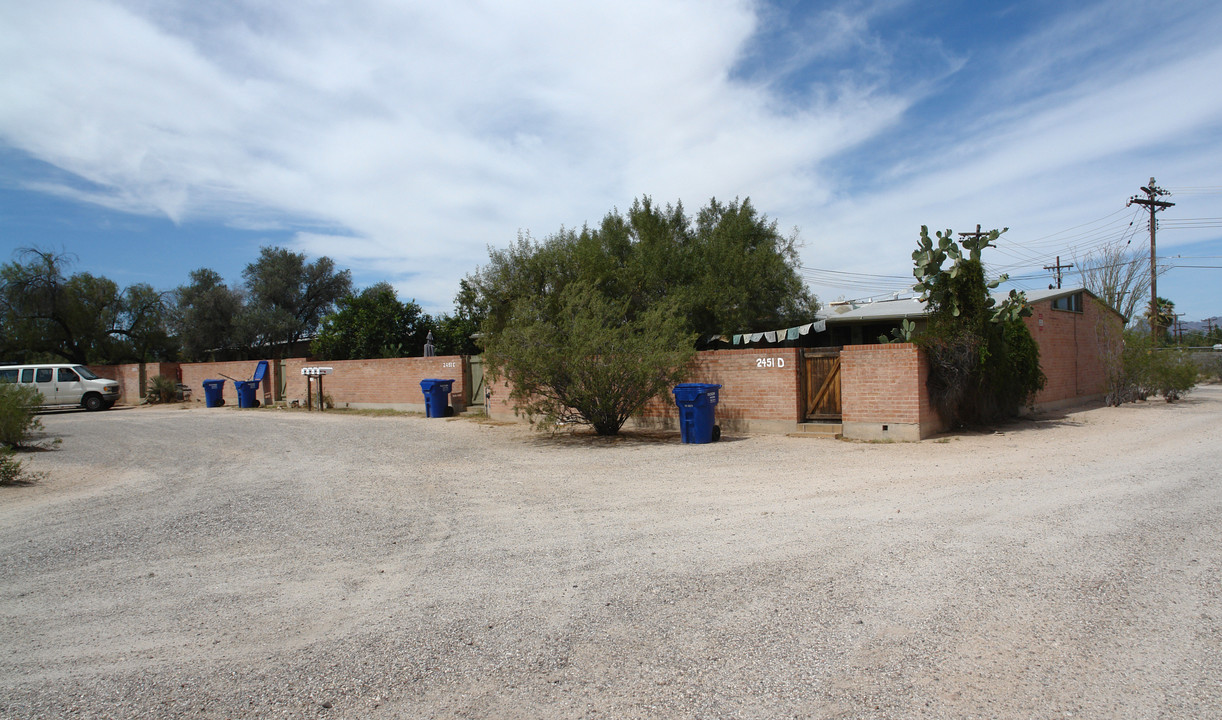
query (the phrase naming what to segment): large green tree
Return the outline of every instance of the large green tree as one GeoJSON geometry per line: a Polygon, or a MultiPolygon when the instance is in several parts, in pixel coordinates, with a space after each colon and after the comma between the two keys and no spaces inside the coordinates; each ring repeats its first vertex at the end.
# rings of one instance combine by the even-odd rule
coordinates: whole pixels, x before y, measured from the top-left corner
{"type": "Polygon", "coordinates": [[[431,325],[434,336],[435,350],[438,355],[474,355],[480,352],[476,339],[478,337],[484,314],[477,301],[477,294],[469,279],[465,278],[460,281],[460,289],[455,298],[454,313],[444,313],[432,319],[431,325]]]}
{"type": "Polygon", "coordinates": [[[467,278],[468,295],[459,301],[475,317],[481,317],[480,335],[492,372],[513,382],[518,406],[543,417],[590,424],[600,433],[616,432],[630,413],[673,381],[695,348],[695,338],[796,324],[811,319],[817,304],[796,273],[796,236],[782,236],[775,223],[757,212],[748,199],[725,204],[713,200],[692,220],[679,204],[662,207],[645,198],[635,201],[627,214],[612,210],[596,228],[563,229],[540,242],[525,234],[504,250],[490,250],[490,263],[467,278]]]}
{"type": "Polygon", "coordinates": [[[471,315],[483,318],[481,333],[496,333],[508,320],[514,299],[558,290],[573,281],[591,285],[608,297],[625,300],[629,317],[661,300],[671,303],[684,322],[684,329],[703,337],[779,327],[809,321],[818,305],[798,274],[797,234],[781,235],[776,222],[757,212],[749,199],[724,203],[713,199],[691,219],[680,203],[660,207],[647,197],[635,201],[627,213],[611,211],[596,228],[563,229],[540,244],[525,234],[504,250],[490,250],[490,263],[466,279],[472,290],[464,301],[471,315]]]}
{"type": "Polygon", "coordinates": [[[337,270],[333,261],[325,256],[307,264],[305,255],[276,247],[263,247],[258,259],[243,270],[248,296],[248,308],[244,318],[247,335],[253,335],[256,345],[284,347],[314,334],[325,316],[332,311],[337,300],[352,293],[351,276],[348,270],[337,270]]]}
{"type": "Polygon", "coordinates": [[[427,337],[428,318],[414,301],[400,302],[395,290],[389,283],[381,282],[365,289],[361,293],[340,298],[337,303],[337,310],[323,318],[321,330],[311,346],[311,353],[323,359],[336,360],[387,357],[402,357],[421,354],[427,337]]]}
{"type": "Polygon", "coordinates": [[[214,359],[221,353],[244,348],[248,341],[239,334],[239,323],[244,311],[244,298],[241,290],[229,288],[220,275],[211,269],[202,268],[189,272],[189,283],[179,287],[174,294],[174,327],[180,339],[183,355],[191,361],[214,359]]]}
{"type": "Polygon", "coordinates": [[[88,273],[65,274],[71,261],[66,255],[33,248],[18,251],[18,258],[0,268],[0,354],[11,360],[63,359],[70,362],[103,364],[170,359],[176,354],[167,328],[168,310],[162,294],[145,284],[132,285],[122,290],[110,279],[88,273]]]}

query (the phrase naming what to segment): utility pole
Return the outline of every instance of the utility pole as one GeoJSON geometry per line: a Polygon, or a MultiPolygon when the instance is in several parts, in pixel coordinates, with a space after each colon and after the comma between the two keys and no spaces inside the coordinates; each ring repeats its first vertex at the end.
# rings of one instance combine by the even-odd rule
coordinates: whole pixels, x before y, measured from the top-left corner
{"type": "Polygon", "coordinates": [[[1157,200],[1158,197],[1171,195],[1167,191],[1156,186],[1155,179],[1151,177],[1148,186],[1139,188],[1146,195],[1145,199],[1135,194],[1126,205],[1138,204],[1147,207],[1149,211],[1150,249],[1150,287],[1151,291],[1150,310],[1150,327],[1152,340],[1157,340],[1158,312],[1156,281],[1157,276],[1156,263],[1156,223],[1155,212],[1173,206],[1174,203],[1157,200]]]}
{"type": "Polygon", "coordinates": [[[1207,340],[1207,344],[1214,342],[1214,333],[1217,328],[1218,330],[1219,325],[1217,321],[1222,318],[1216,317],[1206,318],[1207,331],[1206,336],[1207,340]]]}
{"type": "Polygon", "coordinates": [[[977,224],[975,232],[961,232],[957,234],[961,237],[965,239],[971,237],[978,240],[981,237],[988,234],[981,231],[981,225],[977,224]]]}
{"type": "Polygon", "coordinates": [[[1179,318],[1185,315],[1187,313],[1174,313],[1173,316],[1174,332],[1176,339],[1176,345],[1182,345],[1183,329],[1183,325],[1179,318]]]}
{"type": "MultiPolygon", "coordinates": [[[[1055,271],[1056,279],[1056,289],[1061,289],[1062,285],[1062,269],[1069,269],[1075,266],[1072,264],[1061,265],[1059,255],[1056,258],[1056,265],[1052,266],[1044,266],[1044,270],[1051,270],[1055,271]]],[[[1052,289],[1051,284],[1049,289],[1052,289]]]]}

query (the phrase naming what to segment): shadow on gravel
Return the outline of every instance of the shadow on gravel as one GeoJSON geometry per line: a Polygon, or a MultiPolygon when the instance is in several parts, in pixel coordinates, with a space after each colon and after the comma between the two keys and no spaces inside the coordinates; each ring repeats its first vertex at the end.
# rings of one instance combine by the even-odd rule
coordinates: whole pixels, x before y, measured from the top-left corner
{"type": "MultiPolygon", "coordinates": [[[[540,446],[587,447],[607,447],[645,445],[682,445],[679,431],[667,430],[636,430],[624,431],[614,436],[600,436],[589,430],[572,430],[534,436],[528,440],[528,444],[540,446]]],[[[723,435],[718,442],[723,443],[741,442],[747,438],[723,435]]]]}
{"type": "MultiPolygon", "coordinates": [[[[1050,430],[1060,427],[1079,427],[1087,424],[1072,417],[1068,413],[1047,413],[1036,417],[1020,418],[1011,422],[992,425],[967,427],[944,431],[926,440],[931,441],[944,440],[961,437],[984,437],[998,435],[1016,434],[1046,430],[1050,430]]],[[[1088,408],[1076,408],[1076,412],[1088,408]]]]}
{"type": "Polygon", "coordinates": [[[95,414],[99,416],[104,416],[113,413],[134,410],[140,406],[126,405],[118,405],[108,409],[94,412],[92,412],[82,407],[73,406],[71,407],[62,407],[42,408],[36,411],[34,414],[50,416],[80,414],[95,414]]]}
{"type": "MultiPolygon", "coordinates": [[[[1080,427],[1088,424],[1079,417],[1081,413],[1107,408],[1103,402],[1093,402],[1058,410],[1042,411],[1033,415],[1016,419],[1011,422],[987,426],[961,428],[940,433],[932,440],[960,437],[974,437],[994,435],[1016,434],[1048,430],[1063,427],[1080,427]]],[[[1160,396],[1151,397],[1143,401],[1121,404],[1118,409],[1139,410],[1144,407],[1166,405],[1192,407],[1208,401],[1206,398],[1189,394],[1172,403],[1168,403],[1160,396]]]]}

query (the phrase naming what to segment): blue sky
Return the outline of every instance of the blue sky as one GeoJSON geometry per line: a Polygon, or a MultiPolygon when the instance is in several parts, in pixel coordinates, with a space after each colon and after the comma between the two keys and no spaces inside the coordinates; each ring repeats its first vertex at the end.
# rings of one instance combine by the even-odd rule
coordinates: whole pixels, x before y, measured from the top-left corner
{"type": "Polygon", "coordinates": [[[905,287],[919,228],[1011,228],[989,260],[1027,289],[1045,287],[1056,255],[1064,264],[1118,238],[1149,248],[1145,219],[1125,204],[1153,175],[1177,205],[1160,215],[1159,252],[1168,268],[1158,287],[1190,321],[1222,314],[1222,90],[1222,6],[1210,2],[963,3],[668,0],[597,2],[412,2],[373,0],[327,3],[170,0],[44,0],[0,6],[0,261],[27,246],[69,252],[77,269],[171,290],[195,268],[210,267],[235,285],[262,245],[284,246],[349,267],[359,288],[385,279],[432,312],[449,310],[460,279],[525,230],[537,237],[590,221],[643,195],[697,209],[711,198],[745,197],[802,241],[803,274],[822,301],[879,296],[905,287]]]}

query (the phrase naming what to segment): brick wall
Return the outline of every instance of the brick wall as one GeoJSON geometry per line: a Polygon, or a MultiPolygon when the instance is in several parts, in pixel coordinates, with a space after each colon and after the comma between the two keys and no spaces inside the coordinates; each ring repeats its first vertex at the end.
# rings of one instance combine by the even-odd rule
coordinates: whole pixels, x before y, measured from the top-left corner
{"type": "MultiPolygon", "coordinates": [[[[182,377],[181,382],[191,388],[191,401],[200,404],[204,403],[203,381],[208,379],[223,380],[222,396],[227,404],[236,406],[237,402],[236,388],[230,379],[249,380],[253,375],[258,361],[240,361],[205,363],[184,363],[179,366],[182,377]]],[[[260,394],[259,398],[262,402],[265,398],[260,394]]],[[[264,390],[261,384],[260,393],[264,390]]]]}
{"type": "Polygon", "coordinates": [[[300,358],[285,360],[286,400],[296,399],[305,404],[307,379],[301,375],[301,368],[307,366],[331,366],[335,372],[323,378],[323,391],[333,399],[336,407],[376,408],[389,408],[424,412],[425,404],[420,382],[425,379],[454,379],[450,403],[458,413],[465,409],[464,399],[466,395],[464,365],[465,359],[459,356],[441,356],[337,361],[308,361],[300,358]]]}
{"type": "MultiPolygon", "coordinates": [[[[697,353],[682,381],[720,384],[719,403],[715,411],[717,422],[723,429],[744,432],[793,432],[801,418],[801,348],[783,348],[760,350],[714,350],[697,353]]],[[[678,429],[678,411],[672,392],[668,391],[665,395],[650,401],[641,414],[642,424],[678,429]]]]}
{"type": "MultiPolygon", "coordinates": [[[[928,368],[924,355],[914,344],[848,345],[840,353],[844,436],[865,439],[920,439],[942,430],[942,422],[930,405],[925,386],[928,368]]],[[[684,377],[684,381],[722,384],[716,416],[723,429],[744,432],[792,432],[803,419],[801,348],[717,350],[697,353],[684,377]]],[[[466,394],[464,357],[440,357],[317,362],[299,358],[270,363],[269,381],[261,387],[263,402],[269,401],[278,375],[283,374],[285,394],[275,400],[305,400],[306,380],[299,372],[305,365],[329,365],[335,372],[324,378],[324,391],[340,407],[383,407],[423,411],[425,402],[418,383],[425,378],[455,378],[451,403],[461,412],[466,394]]],[[[1075,402],[1103,393],[1104,385],[1098,327],[1115,325],[1115,338],[1122,320],[1114,313],[1088,300],[1082,313],[1053,310],[1049,301],[1034,304],[1032,317],[1025,319],[1041,350],[1041,363],[1049,381],[1035,400],[1040,407],[1075,402]]],[[[253,374],[257,361],[146,365],[145,377],[181,371],[182,382],[193,388],[192,401],[203,403],[202,380],[226,376],[245,380],[253,374]]],[[[636,422],[644,425],[677,428],[678,413],[670,391],[648,403],[636,422]]],[[[123,403],[139,403],[139,365],[90,368],[101,376],[116,379],[123,385],[123,403]]],[[[506,383],[490,381],[487,402],[491,418],[516,420],[506,383]]],[[[225,402],[236,404],[236,393],[232,382],[224,383],[225,402]]]]}
{"type": "Polygon", "coordinates": [[[98,376],[117,381],[120,385],[120,397],[116,404],[127,405],[133,405],[140,404],[144,397],[144,390],[149,380],[158,375],[164,375],[168,377],[175,377],[179,363],[147,363],[144,367],[144,380],[141,380],[140,364],[126,364],[106,366],[86,366],[98,376]]]}
{"type": "Polygon", "coordinates": [[[1039,345],[1041,366],[1047,378],[1045,387],[1035,398],[1036,407],[1050,407],[1071,404],[1102,396],[1107,390],[1101,348],[1109,341],[1101,338],[1118,339],[1123,322],[1120,316],[1094,301],[1088,295],[1084,297],[1082,313],[1053,309],[1049,300],[1032,305],[1033,315],[1023,320],[1039,345]]]}
{"type": "MultiPolygon", "coordinates": [[[[792,432],[801,418],[800,367],[800,348],[759,350],[712,350],[698,353],[689,366],[682,381],[721,384],[716,412],[717,423],[725,429],[734,431],[773,432],[792,432]]],[[[674,429],[678,427],[678,410],[670,390],[647,403],[639,417],[631,421],[634,425],[674,429]]],[[[495,419],[514,420],[513,406],[508,397],[510,389],[504,382],[490,383],[489,414],[495,419]]]]}
{"type": "MultiPolygon", "coordinates": [[[[425,358],[401,358],[322,362],[296,358],[281,361],[269,360],[268,378],[260,385],[259,400],[263,402],[300,400],[303,404],[306,397],[306,380],[300,369],[308,365],[331,366],[335,371],[323,379],[323,392],[332,398],[337,407],[374,407],[424,411],[424,400],[419,382],[426,378],[455,379],[450,402],[460,413],[465,407],[465,359],[459,356],[425,358]],[[284,397],[274,397],[277,379],[283,373],[284,397]]],[[[248,380],[254,375],[258,360],[209,363],[150,363],[145,365],[145,381],[158,374],[181,378],[180,382],[191,388],[191,402],[204,403],[203,381],[210,379],[225,380],[222,393],[226,403],[237,405],[236,389],[231,379],[248,380]]],[[[99,376],[117,380],[121,386],[121,404],[139,404],[142,400],[139,364],[90,367],[99,376]]]]}
{"type": "Polygon", "coordinates": [[[842,425],[845,438],[870,439],[918,440],[942,430],[941,420],[930,404],[926,387],[928,364],[923,351],[910,342],[889,344],[845,346],[841,352],[842,425]]]}

